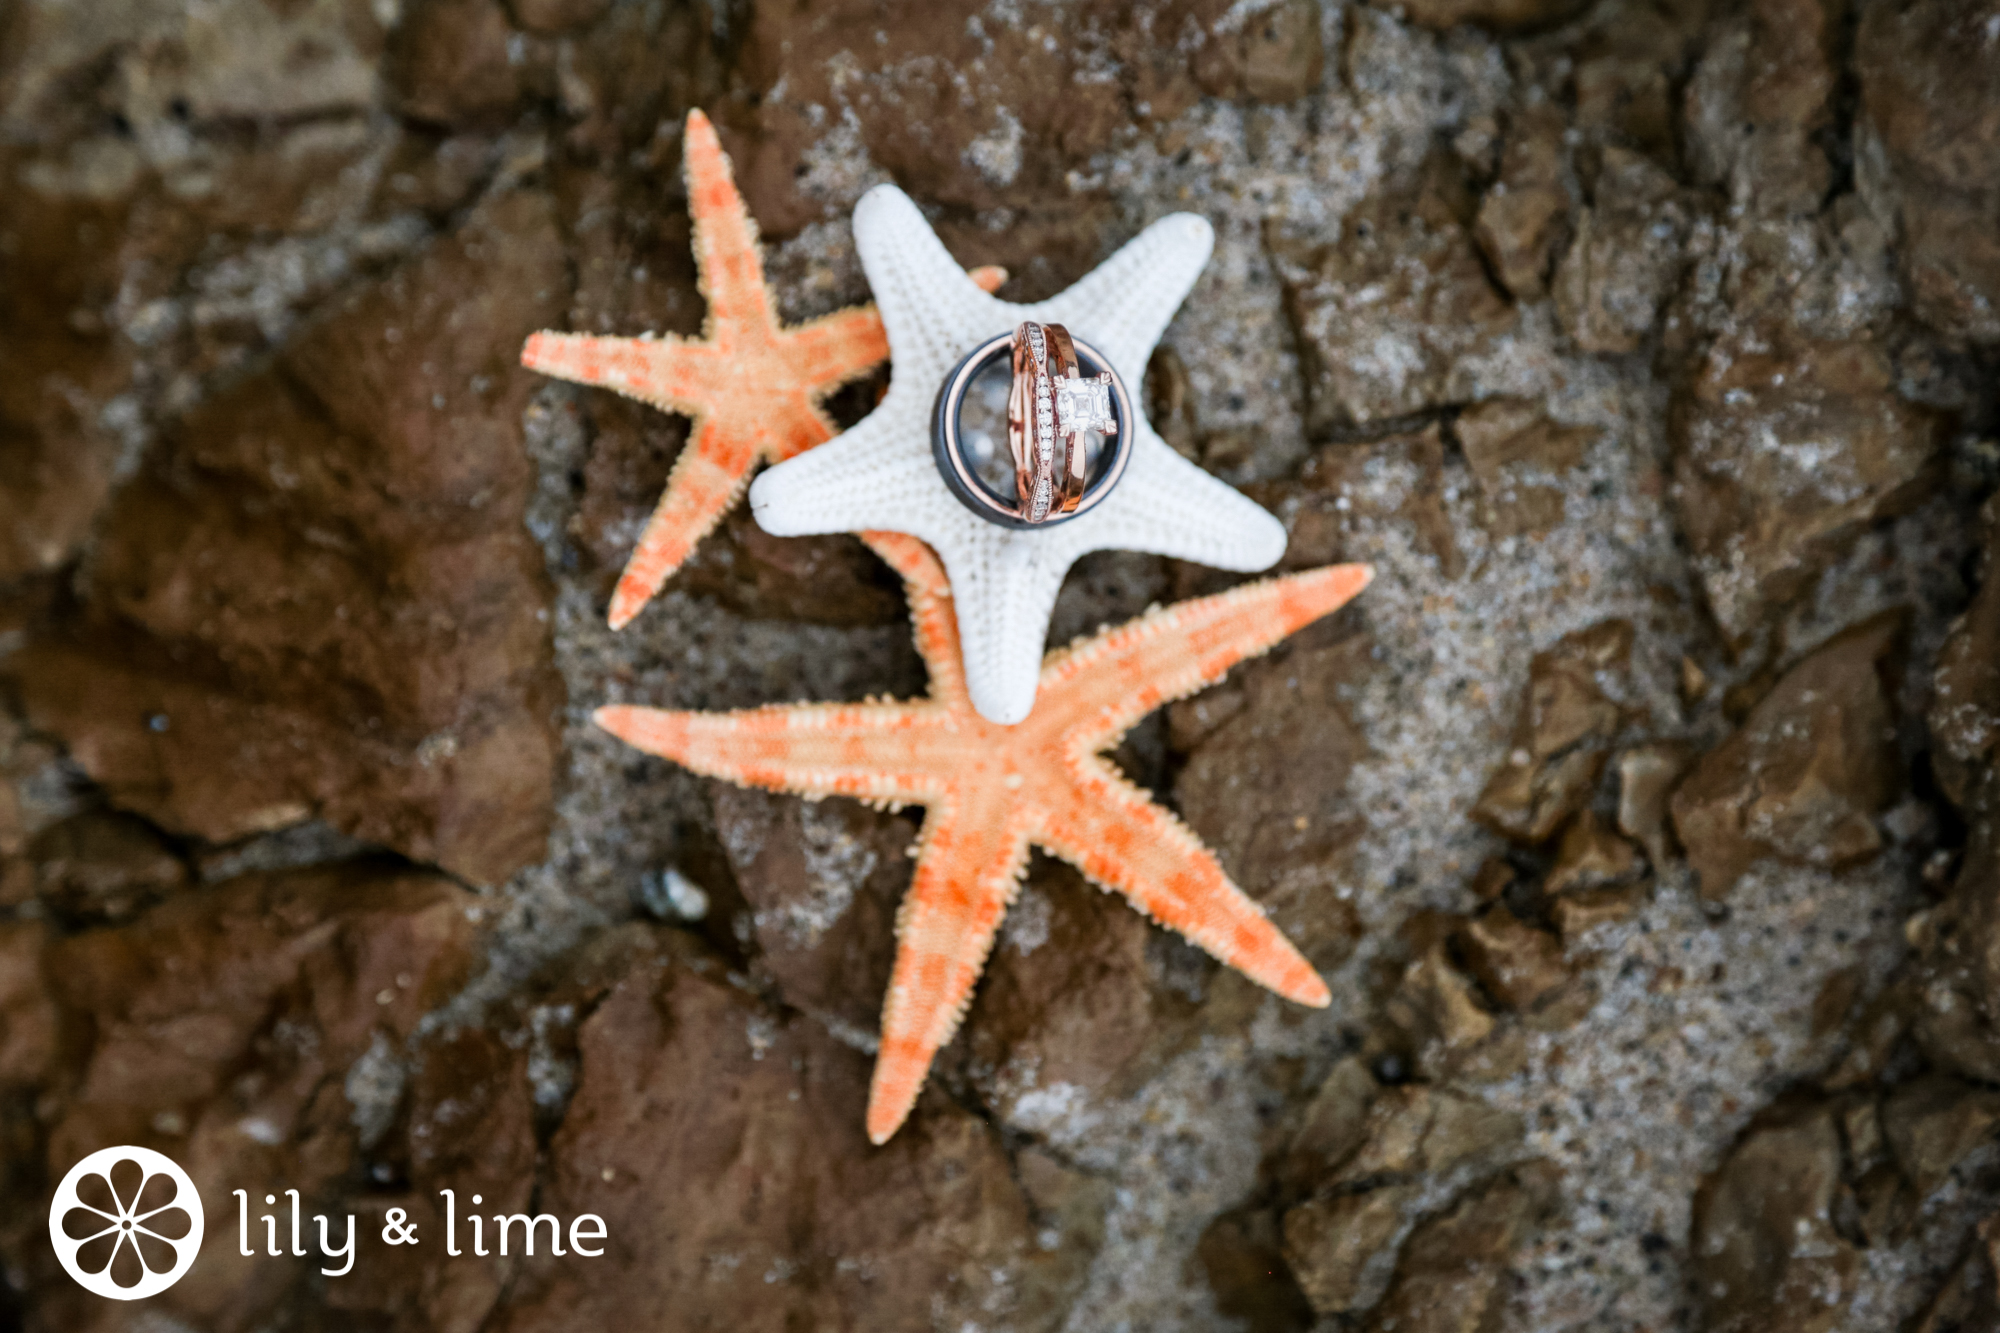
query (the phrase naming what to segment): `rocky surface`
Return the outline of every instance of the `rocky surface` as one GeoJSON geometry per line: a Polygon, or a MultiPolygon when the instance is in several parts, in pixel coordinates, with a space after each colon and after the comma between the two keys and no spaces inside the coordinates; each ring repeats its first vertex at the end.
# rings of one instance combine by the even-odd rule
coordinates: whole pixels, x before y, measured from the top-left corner
{"type": "MultiPolygon", "coordinates": [[[[591,1326],[1150,1330],[1925,1330],[1994,1327],[2000,1219],[2000,582],[1992,578],[2000,292],[2000,12],[1983,2],[1457,0],[704,6],[665,0],[70,6],[26,0],[0,37],[0,1327],[524,1331],[591,1326]],[[520,371],[525,331],[697,332],[678,127],[696,105],[722,129],[788,320],[866,299],[846,216],[870,184],[899,181],[963,262],[1007,265],[1014,300],[1052,293],[1173,208],[1214,221],[1217,255],[1148,367],[1143,399],[1169,445],[1267,504],[1292,533],[1285,568],[1366,558],[1379,577],[1354,606],[1135,729],[1115,759],[1177,810],[1329,978],[1328,1011],[1287,1007],[1044,857],[1033,861],[969,1014],[906,1130],[876,1150],[860,1120],[917,812],[733,791],[621,748],[587,721],[604,701],[716,708],[922,690],[895,580],[852,538],[781,541],[732,516],[626,632],[602,625],[609,588],[687,433],[681,420],[520,371]],[[94,1301],[60,1274],[42,1221],[54,1182],[87,1149],[126,1141],[174,1155],[203,1188],[210,1235],[192,1277],[143,1305],[94,1301]],[[604,1255],[572,1253],[468,1245],[469,1213],[601,1219],[604,1255]],[[239,1254],[234,1192],[301,1192],[305,1253],[239,1254]],[[357,1219],[353,1274],[316,1250],[312,1216],[357,1219]]],[[[1215,571],[1110,553],[1080,564],[1061,596],[1052,642],[1230,582],[1215,571]]],[[[879,374],[829,404],[852,424],[887,383],[879,374]]]]}

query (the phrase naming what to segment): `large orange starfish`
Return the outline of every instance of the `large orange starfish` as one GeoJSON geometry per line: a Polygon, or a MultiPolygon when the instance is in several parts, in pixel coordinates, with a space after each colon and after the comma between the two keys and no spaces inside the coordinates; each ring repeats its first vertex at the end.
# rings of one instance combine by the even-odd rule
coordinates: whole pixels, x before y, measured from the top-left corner
{"type": "Polygon", "coordinates": [[[907,536],[871,532],[865,539],[906,580],[920,653],[931,675],[931,696],[924,701],[773,706],[727,713],[672,712],[635,706],[606,706],[595,713],[598,724],[633,745],[712,777],[810,796],[845,795],[889,806],[927,806],[914,877],[898,919],[899,947],[885,1009],[866,1125],[873,1142],[886,1142],[912,1108],[933,1057],[956,1031],[1034,843],[1063,858],[1158,921],[1280,995],[1317,1008],[1331,1000],[1323,981],[1187,827],[1122,776],[1101,754],[1148,712],[1218,680],[1229,668],[1351,600],[1373,577],[1369,566],[1339,565],[1261,582],[1150,613],[1047,656],[1032,715],[1013,727],[992,723],[973,710],[962,674],[957,622],[943,568],[927,547],[907,536]]]}
{"type": "MultiPolygon", "coordinates": [[[[639,612],[741,494],[758,462],[782,462],[833,437],[837,430],[819,405],[826,394],[872,369],[889,355],[886,337],[875,306],[852,307],[796,327],[781,328],[762,267],[756,224],[747,212],[712,124],[700,110],[689,111],[683,149],[699,287],[709,305],[701,341],[666,335],[634,338],[542,332],[530,336],[520,357],[524,366],[568,381],[607,388],[694,420],[694,429],[670,476],[668,486],[621,575],[607,615],[612,629],[622,628],[639,612]]],[[[996,290],[1007,278],[1002,268],[978,268],[970,276],[986,291],[996,290]]]]}

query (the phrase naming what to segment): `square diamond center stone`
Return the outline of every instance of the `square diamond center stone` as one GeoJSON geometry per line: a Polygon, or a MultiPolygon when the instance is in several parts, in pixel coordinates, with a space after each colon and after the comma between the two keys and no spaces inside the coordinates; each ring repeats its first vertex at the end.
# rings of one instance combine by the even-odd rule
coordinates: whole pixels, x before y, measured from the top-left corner
{"type": "Polygon", "coordinates": [[[1108,377],[1074,378],[1065,376],[1056,380],[1058,414],[1065,432],[1089,430],[1108,432],[1116,425],[1111,406],[1111,390],[1108,377]]]}

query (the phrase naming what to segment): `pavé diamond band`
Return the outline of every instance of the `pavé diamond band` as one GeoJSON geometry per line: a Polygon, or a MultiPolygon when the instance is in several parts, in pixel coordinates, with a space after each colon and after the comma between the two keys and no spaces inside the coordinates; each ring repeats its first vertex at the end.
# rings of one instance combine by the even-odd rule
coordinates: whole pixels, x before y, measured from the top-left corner
{"type": "Polygon", "coordinates": [[[976,514],[1004,527],[1029,528],[1060,522],[1089,510],[1105,498],[1123,474],[1130,457],[1132,407],[1126,388],[1104,357],[1071,336],[1063,326],[1029,321],[972,349],[941,386],[933,415],[933,451],[940,471],[954,495],[976,514]],[[1004,423],[995,419],[1004,400],[1004,423]]]}
{"type": "Polygon", "coordinates": [[[1018,513],[1030,523],[1043,523],[1059,505],[1059,476],[1056,458],[1057,437],[1053,379],[1059,371],[1050,329],[1059,328],[1025,321],[1014,331],[1011,350],[1012,377],[1007,406],[1007,438],[1015,469],[1018,513]]]}

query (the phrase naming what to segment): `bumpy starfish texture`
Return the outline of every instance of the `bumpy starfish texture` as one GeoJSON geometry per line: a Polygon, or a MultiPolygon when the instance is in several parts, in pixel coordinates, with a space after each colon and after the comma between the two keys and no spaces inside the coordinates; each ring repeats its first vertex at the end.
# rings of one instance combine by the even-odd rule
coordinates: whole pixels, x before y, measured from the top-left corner
{"type": "Polygon", "coordinates": [[[970,348],[1029,319],[1058,322],[1101,352],[1136,394],[1152,349],[1213,250],[1213,229],[1201,218],[1179,213],[1156,222],[1085,279],[1051,300],[1024,306],[999,301],[969,281],[905,194],[881,185],[862,198],[853,218],[856,244],[886,325],[893,366],[889,392],[874,412],[832,444],[763,473],[749,492],[753,515],[768,532],[783,536],[880,529],[917,536],[939,552],[955,589],[970,697],[985,718],[1015,724],[1030,715],[1051,611],[1064,574],[1079,557],[1101,548],[1146,551],[1244,572],[1267,568],[1281,556],[1286,540],[1282,524],[1255,504],[1172,451],[1143,419],[1135,423],[1132,461],[1119,487],[1096,509],[1061,524],[1025,531],[1004,529],[971,513],[950,492],[935,468],[929,421],[940,384],[970,348]]]}
{"type": "Polygon", "coordinates": [[[1040,671],[1041,702],[1026,724],[1003,727],[974,711],[964,678],[952,589],[938,560],[922,544],[899,534],[870,533],[868,542],[906,581],[920,653],[931,674],[931,696],[922,701],[774,706],[728,713],[672,712],[636,706],[601,707],[596,722],[629,743],[711,777],[814,797],[843,794],[887,806],[926,806],[914,876],[898,918],[899,946],[886,1002],[867,1118],[870,1139],[885,1143],[910,1113],[934,1055],[954,1035],[1034,843],[1075,864],[1091,879],[1279,995],[1316,1007],[1331,1000],[1324,982],[1185,825],[1123,777],[1101,754],[1148,712],[1218,680],[1230,667],[1345,604],[1373,577],[1368,566],[1340,565],[1269,580],[1151,613],[1049,655],[1040,671]]]}
{"type": "MultiPolygon", "coordinates": [[[[525,367],[580,384],[606,387],[659,408],[694,418],[695,428],[617,585],[607,618],[615,630],[634,618],[740,495],[751,472],[760,462],[781,462],[832,438],[837,430],[819,405],[826,394],[877,366],[889,353],[881,322],[873,306],[850,308],[793,328],[781,328],[762,267],[756,228],[733,181],[730,164],[710,121],[696,109],[687,119],[683,150],[699,286],[709,306],[702,338],[597,336],[544,332],[530,336],[520,358],[525,367]]],[[[1005,281],[1005,270],[987,267],[959,277],[991,291],[1005,281]]]]}

